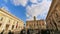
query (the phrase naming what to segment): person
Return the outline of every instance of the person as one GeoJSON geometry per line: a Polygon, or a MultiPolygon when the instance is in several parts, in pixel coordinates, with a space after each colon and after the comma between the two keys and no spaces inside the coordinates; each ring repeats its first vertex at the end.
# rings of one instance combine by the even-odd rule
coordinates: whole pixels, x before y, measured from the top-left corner
{"type": "Polygon", "coordinates": [[[11,34],[14,34],[14,32],[11,32],[11,34]]]}
{"type": "Polygon", "coordinates": [[[4,29],[1,33],[2,34],[4,33],[4,29]]]}
{"type": "Polygon", "coordinates": [[[10,29],[8,33],[8,34],[12,34],[10,29]]]}

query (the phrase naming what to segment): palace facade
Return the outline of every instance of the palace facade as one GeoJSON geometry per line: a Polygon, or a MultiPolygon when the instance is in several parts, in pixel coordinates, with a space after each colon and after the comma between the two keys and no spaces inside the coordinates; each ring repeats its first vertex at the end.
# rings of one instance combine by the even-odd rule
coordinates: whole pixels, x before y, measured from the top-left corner
{"type": "Polygon", "coordinates": [[[46,29],[46,24],[44,20],[36,20],[36,17],[34,17],[34,20],[26,21],[26,28],[29,29],[46,29]]]}
{"type": "Polygon", "coordinates": [[[2,30],[9,31],[7,30],[15,31],[19,31],[23,29],[24,27],[24,22],[20,19],[15,16],[14,16],[10,13],[4,9],[0,9],[0,33],[2,30]]]}

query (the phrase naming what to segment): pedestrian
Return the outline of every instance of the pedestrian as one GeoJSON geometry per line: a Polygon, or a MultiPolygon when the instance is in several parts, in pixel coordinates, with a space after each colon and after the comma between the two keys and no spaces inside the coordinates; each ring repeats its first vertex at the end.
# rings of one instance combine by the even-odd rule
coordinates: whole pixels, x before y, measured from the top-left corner
{"type": "Polygon", "coordinates": [[[12,34],[10,29],[8,33],[8,34],[12,34]]]}
{"type": "Polygon", "coordinates": [[[14,32],[11,32],[11,34],[14,34],[14,32]]]}
{"type": "Polygon", "coordinates": [[[2,34],[4,33],[4,29],[1,33],[2,34]]]}

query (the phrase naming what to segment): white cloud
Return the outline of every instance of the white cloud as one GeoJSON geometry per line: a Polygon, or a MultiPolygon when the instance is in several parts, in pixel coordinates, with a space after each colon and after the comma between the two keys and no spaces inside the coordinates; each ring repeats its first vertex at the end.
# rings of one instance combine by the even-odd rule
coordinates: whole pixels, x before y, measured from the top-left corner
{"type": "Polygon", "coordinates": [[[29,0],[11,0],[11,3],[12,1],[14,5],[19,6],[19,5],[26,6],[26,5],[28,1],[29,0]]]}
{"type": "Polygon", "coordinates": [[[36,3],[39,4],[37,3],[44,1],[42,0],[30,0],[30,2],[35,3],[36,3]]]}
{"type": "Polygon", "coordinates": [[[3,0],[7,3],[9,1],[7,0],[3,0]]]}
{"type": "MultiPolygon", "coordinates": [[[[27,9],[27,13],[30,17],[31,16],[28,20],[32,20],[32,17],[35,16],[36,16],[36,17],[40,15],[41,16],[42,16],[43,19],[45,16],[46,16],[49,9],[49,7],[51,3],[51,1],[49,2],[46,1],[48,0],[44,0],[43,2],[35,4],[30,5],[32,6],[27,6],[26,11],[27,9]]],[[[31,2],[34,2],[32,3],[36,2],[36,0],[31,2]]],[[[39,19],[38,17],[37,19],[39,19]]],[[[40,19],[41,19],[41,18],[40,18],[40,19]]]]}
{"type": "Polygon", "coordinates": [[[37,0],[30,0],[30,2],[34,3],[38,3],[37,0]]]}

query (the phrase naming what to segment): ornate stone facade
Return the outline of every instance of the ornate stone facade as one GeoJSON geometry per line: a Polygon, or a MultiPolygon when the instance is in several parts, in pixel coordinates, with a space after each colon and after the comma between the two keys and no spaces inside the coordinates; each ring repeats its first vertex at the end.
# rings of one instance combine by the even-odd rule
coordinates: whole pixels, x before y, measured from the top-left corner
{"type": "Polygon", "coordinates": [[[52,3],[50,9],[46,18],[46,22],[47,26],[48,29],[59,30],[60,30],[60,0],[52,0],[52,3]]]}

